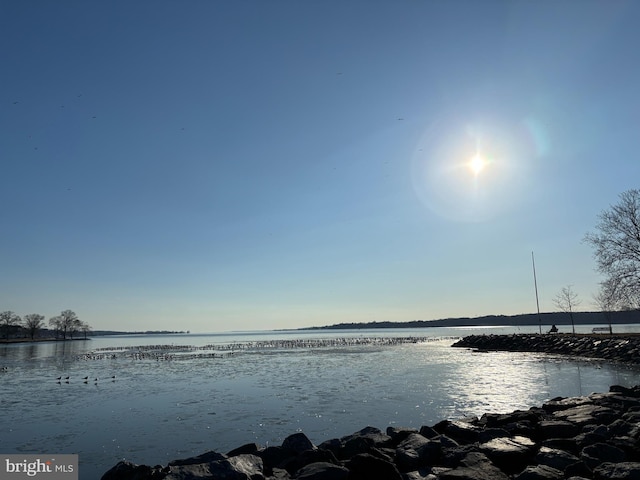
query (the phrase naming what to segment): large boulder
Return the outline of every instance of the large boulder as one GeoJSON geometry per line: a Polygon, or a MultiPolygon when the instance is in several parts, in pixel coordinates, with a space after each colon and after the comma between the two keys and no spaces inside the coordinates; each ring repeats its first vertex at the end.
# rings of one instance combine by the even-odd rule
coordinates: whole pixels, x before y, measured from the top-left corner
{"type": "Polygon", "coordinates": [[[165,480],[195,480],[199,479],[206,480],[213,478],[217,480],[264,480],[263,465],[261,458],[250,454],[242,454],[233,457],[211,462],[199,464],[187,464],[171,466],[169,474],[165,478],[165,480]]]}
{"type": "Polygon", "coordinates": [[[618,416],[618,412],[614,411],[613,409],[588,403],[588,404],[579,405],[568,409],[554,412],[553,415],[556,419],[566,420],[579,426],[581,426],[592,424],[608,424],[615,420],[618,416]]]}
{"type": "Polygon", "coordinates": [[[468,422],[444,420],[440,422],[433,427],[438,433],[443,434],[453,439],[462,444],[467,444],[477,442],[481,428],[478,427],[468,422]]]}
{"type": "Polygon", "coordinates": [[[538,425],[537,436],[542,439],[553,438],[571,438],[576,436],[580,432],[581,428],[576,423],[565,420],[543,420],[538,425]]]}
{"type": "Polygon", "coordinates": [[[434,439],[428,439],[417,433],[412,433],[405,438],[397,447],[395,453],[395,459],[397,467],[400,471],[405,472],[416,470],[420,467],[429,464],[435,463],[440,456],[441,452],[441,446],[440,442],[434,439]]]}
{"type": "Polygon", "coordinates": [[[497,466],[506,472],[511,473],[516,473],[526,466],[535,453],[536,449],[536,445],[530,438],[519,436],[507,437],[497,438],[490,441],[479,446],[479,450],[483,453],[497,466]]]}
{"type": "Polygon", "coordinates": [[[438,476],[439,480],[509,480],[509,477],[492,463],[484,454],[478,452],[474,452],[467,455],[459,467],[441,472],[438,476]]]}
{"type": "Polygon", "coordinates": [[[344,464],[349,471],[349,480],[402,480],[402,476],[394,463],[382,459],[366,453],[357,455],[344,464]]]}
{"type": "Polygon", "coordinates": [[[295,479],[300,480],[347,480],[350,471],[347,468],[329,463],[323,462],[316,462],[308,465],[299,470],[294,476],[295,479]]]}
{"type": "Polygon", "coordinates": [[[299,432],[286,437],[282,444],[282,448],[290,451],[296,454],[302,453],[304,451],[316,448],[306,435],[301,432],[299,432]]]}
{"type": "Polygon", "coordinates": [[[102,475],[101,480],[152,480],[162,478],[166,475],[157,467],[152,468],[152,467],[145,465],[140,465],[127,461],[121,461],[102,475]]]}
{"type": "Polygon", "coordinates": [[[605,462],[610,462],[617,463],[624,462],[626,458],[625,452],[614,446],[604,443],[597,443],[584,448],[581,453],[581,459],[592,469],[605,462]]]}
{"type": "Polygon", "coordinates": [[[569,466],[579,461],[579,458],[572,454],[563,450],[549,448],[544,446],[540,448],[533,461],[534,464],[543,465],[563,471],[569,466]]]}

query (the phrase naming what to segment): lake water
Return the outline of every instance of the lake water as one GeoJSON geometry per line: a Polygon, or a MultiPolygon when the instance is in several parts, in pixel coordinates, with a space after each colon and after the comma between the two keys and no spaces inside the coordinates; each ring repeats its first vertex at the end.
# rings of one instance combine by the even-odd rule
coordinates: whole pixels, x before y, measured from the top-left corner
{"type": "MultiPolygon", "coordinates": [[[[206,335],[170,335],[102,337],[85,341],[0,345],[0,365],[9,369],[0,374],[0,453],[79,453],[81,480],[97,479],[120,459],[154,465],[215,450],[223,453],[243,444],[279,445],[286,436],[301,430],[315,443],[349,434],[369,425],[384,429],[389,425],[419,428],[445,419],[530,408],[557,396],[575,396],[608,390],[611,384],[640,385],[640,369],[592,361],[524,353],[474,353],[466,349],[450,348],[454,338],[474,333],[536,333],[537,328],[497,327],[481,329],[461,328],[436,328],[384,330],[256,332],[206,335]],[[403,343],[396,339],[409,336],[429,340],[403,343]],[[161,351],[153,345],[166,345],[161,351]]],[[[593,326],[577,327],[578,331],[590,331],[593,326]]],[[[627,326],[629,331],[640,331],[640,326],[627,326]]]]}

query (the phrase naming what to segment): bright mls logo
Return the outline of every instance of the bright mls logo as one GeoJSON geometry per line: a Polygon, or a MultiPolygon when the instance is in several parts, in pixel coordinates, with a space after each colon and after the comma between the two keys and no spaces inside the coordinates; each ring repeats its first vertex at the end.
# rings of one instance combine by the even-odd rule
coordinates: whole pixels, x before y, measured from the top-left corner
{"type": "Polygon", "coordinates": [[[25,455],[14,454],[10,455],[0,455],[0,479],[5,480],[11,480],[39,478],[50,480],[78,480],[78,455],[71,454],[53,455],[25,455]]]}

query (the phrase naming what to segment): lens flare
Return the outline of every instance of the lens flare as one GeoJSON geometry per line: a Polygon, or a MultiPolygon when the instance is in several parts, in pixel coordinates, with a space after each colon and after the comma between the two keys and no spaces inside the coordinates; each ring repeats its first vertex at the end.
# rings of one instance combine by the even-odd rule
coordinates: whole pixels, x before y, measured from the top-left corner
{"type": "Polygon", "coordinates": [[[530,149],[531,144],[527,131],[517,122],[494,119],[485,119],[472,124],[457,115],[442,118],[427,127],[415,150],[412,162],[412,178],[415,192],[428,209],[440,216],[449,220],[467,222],[484,222],[515,208],[523,200],[530,184],[530,164],[536,153],[530,149]]]}
{"type": "Polygon", "coordinates": [[[488,162],[478,153],[476,153],[469,162],[468,166],[474,176],[478,176],[485,168],[488,162]]]}

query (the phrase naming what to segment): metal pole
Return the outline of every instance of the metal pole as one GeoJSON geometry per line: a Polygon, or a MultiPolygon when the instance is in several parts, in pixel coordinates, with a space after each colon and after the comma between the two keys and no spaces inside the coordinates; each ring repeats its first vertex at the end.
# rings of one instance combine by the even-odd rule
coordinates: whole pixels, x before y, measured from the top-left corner
{"type": "Polygon", "coordinates": [[[534,253],[532,250],[532,264],[533,266],[534,284],[536,296],[537,312],[539,323],[539,330],[540,334],[542,334],[541,321],[539,305],[538,291],[537,286],[536,272],[535,267],[534,253]]]}

